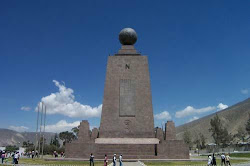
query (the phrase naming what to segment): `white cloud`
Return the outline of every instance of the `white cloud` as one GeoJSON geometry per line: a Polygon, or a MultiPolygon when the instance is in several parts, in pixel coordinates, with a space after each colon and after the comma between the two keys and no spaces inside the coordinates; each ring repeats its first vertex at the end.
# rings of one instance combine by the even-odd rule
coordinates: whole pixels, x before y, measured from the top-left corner
{"type": "Polygon", "coordinates": [[[199,117],[196,116],[192,117],[192,118],[187,121],[190,122],[191,122],[195,120],[199,119],[199,117]]]}
{"type": "Polygon", "coordinates": [[[242,89],[241,92],[243,94],[248,94],[249,93],[248,89],[242,89]]]}
{"type": "Polygon", "coordinates": [[[99,117],[101,116],[102,104],[97,107],[92,107],[88,105],[84,105],[76,101],[75,100],[74,92],[72,88],[68,88],[64,85],[60,84],[58,81],[54,80],[53,81],[58,88],[59,88],[59,92],[53,93],[52,93],[48,96],[42,98],[41,100],[46,106],[47,115],[48,114],[61,114],[70,117],[84,118],[99,117]]]}
{"type": "Polygon", "coordinates": [[[9,126],[9,129],[14,130],[18,132],[23,132],[28,130],[30,128],[23,126],[9,126]]]}
{"type": "Polygon", "coordinates": [[[180,111],[177,111],[175,115],[176,118],[180,118],[196,114],[199,114],[211,111],[216,110],[216,107],[212,106],[205,107],[203,108],[197,109],[191,106],[187,106],[186,108],[180,111]]]}
{"type": "Polygon", "coordinates": [[[155,118],[161,120],[170,120],[172,118],[168,111],[164,111],[158,114],[154,115],[155,118]]]}
{"type": "Polygon", "coordinates": [[[26,111],[30,111],[31,109],[31,107],[27,106],[23,106],[22,105],[21,110],[26,111]]]}
{"type": "Polygon", "coordinates": [[[222,104],[224,103],[219,103],[217,107],[217,109],[218,111],[223,110],[229,107],[227,106],[229,105],[222,104]]]}
{"type": "Polygon", "coordinates": [[[74,127],[76,127],[80,125],[80,121],[76,121],[71,123],[68,123],[68,122],[64,120],[61,120],[55,124],[50,125],[46,125],[45,128],[46,132],[53,132],[58,133],[64,131],[69,131],[74,127]]]}

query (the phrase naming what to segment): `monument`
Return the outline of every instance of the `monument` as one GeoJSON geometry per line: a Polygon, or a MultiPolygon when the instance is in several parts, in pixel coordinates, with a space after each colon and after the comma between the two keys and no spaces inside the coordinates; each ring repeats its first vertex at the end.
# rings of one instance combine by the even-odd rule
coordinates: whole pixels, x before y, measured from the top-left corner
{"type": "Polygon", "coordinates": [[[96,128],[91,131],[89,129],[89,124],[86,120],[82,121],[79,127],[79,132],[78,139],[66,145],[66,157],[71,158],[88,158],[91,153],[95,154],[95,157],[99,159],[103,159],[106,153],[110,159],[113,154],[123,154],[123,159],[155,159],[159,158],[166,159],[189,159],[189,151],[187,145],[181,140],[176,140],[175,129],[174,122],[170,121],[166,123],[165,131],[159,128],[154,129],[154,123],[152,103],[152,98],[150,84],[150,79],[147,56],[144,56],[137,52],[134,46],[137,40],[137,34],[132,28],[124,28],[119,35],[119,39],[122,46],[117,54],[108,57],[104,94],[101,121],[99,130],[96,128]]]}

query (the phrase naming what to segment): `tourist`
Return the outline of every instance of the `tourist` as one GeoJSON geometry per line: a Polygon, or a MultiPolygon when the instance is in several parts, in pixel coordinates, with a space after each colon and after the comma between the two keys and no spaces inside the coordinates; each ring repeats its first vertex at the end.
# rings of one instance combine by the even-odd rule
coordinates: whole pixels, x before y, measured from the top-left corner
{"type": "Polygon", "coordinates": [[[213,152],[212,161],[212,166],[216,166],[217,165],[216,162],[216,158],[213,152]]]}
{"type": "Polygon", "coordinates": [[[108,159],[106,153],[105,155],[104,162],[104,166],[107,166],[108,164],[108,159]]]}
{"type": "Polygon", "coordinates": [[[116,166],[116,154],[114,154],[113,159],[113,166],[116,166]]]}
{"type": "Polygon", "coordinates": [[[225,154],[223,152],[221,155],[221,166],[224,164],[225,165],[226,165],[225,160],[225,154]]]}
{"type": "Polygon", "coordinates": [[[39,156],[37,155],[39,155],[37,150],[36,149],[35,156],[36,157],[38,158],[39,156]]]}
{"type": "Polygon", "coordinates": [[[120,166],[122,166],[122,153],[119,157],[120,166]]]}
{"type": "Polygon", "coordinates": [[[32,159],[33,159],[35,155],[35,151],[33,150],[31,153],[32,159]]]}
{"type": "Polygon", "coordinates": [[[14,164],[18,164],[19,156],[19,152],[16,152],[15,156],[14,154],[14,164]]]}
{"type": "Polygon", "coordinates": [[[230,165],[231,166],[230,161],[230,157],[228,153],[226,156],[226,162],[227,166],[230,165]]]}
{"type": "Polygon", "coordinates": [[[2,165],[5,159],[5,153],[3,151],[1,155],[2,163],[2,165]]]}
{"type": "Polygon", "coordinates": [[[211,155],[208,155],[208,164],[206,165],[211,166],[212,160],[212,159],[211,155]]]}
{"type": "Polygon", "coordinates": [[[91,152],[90,159],[90,166],[91,166],[91,162],[93,166],[94,166],[94,156],[91,152]]]}

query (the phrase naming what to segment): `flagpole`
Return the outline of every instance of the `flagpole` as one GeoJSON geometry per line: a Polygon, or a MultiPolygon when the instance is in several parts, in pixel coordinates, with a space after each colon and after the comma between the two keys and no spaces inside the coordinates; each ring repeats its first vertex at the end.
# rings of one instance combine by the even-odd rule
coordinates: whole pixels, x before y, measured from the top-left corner
{"type": "Polygon", "coordinates": [[[37,118],[36,132],[36,136],[35,149],[35,155],[37,150],[38,140],[37,141],[38,137],[37,139],[38,136],[38,129],[39,119],[40,105],[40,101],[38,104],[37,118]]]}

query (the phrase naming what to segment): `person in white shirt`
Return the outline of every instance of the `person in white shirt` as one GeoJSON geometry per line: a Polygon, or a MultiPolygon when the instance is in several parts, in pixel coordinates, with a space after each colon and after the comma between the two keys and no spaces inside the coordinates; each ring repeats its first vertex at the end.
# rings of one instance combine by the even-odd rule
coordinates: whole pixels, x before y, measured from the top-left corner
{"type": "Polygon", "coordinates": [[[122,153],[119,157],[120,166],[124,165],[122,163],[122,153]]]}
{"type": "Polygon", "coordinates": [[[210,154],[208,157],[208,164],[206,165],[211,166],[212,164],[212,158],[210,154]]]}
{"type": "Polygon", "coordinates": [[[224,164],[225,165],[226,165],[225,160],[225,155],[226,154],[222,153],[221,158],[221,166],[224,164]]]}
{"type": "Polygon", "coordinates": [[[227,166],[230,165],[231,166],[230,161],[230,157],[228,153],[226,156],[226,160],[227,166]]]}
{"type": "Polygon", "coordinates": [[[14,156],[14,164],[18,164],[19,156],[19,152],[16,152],[14,156]]]}

